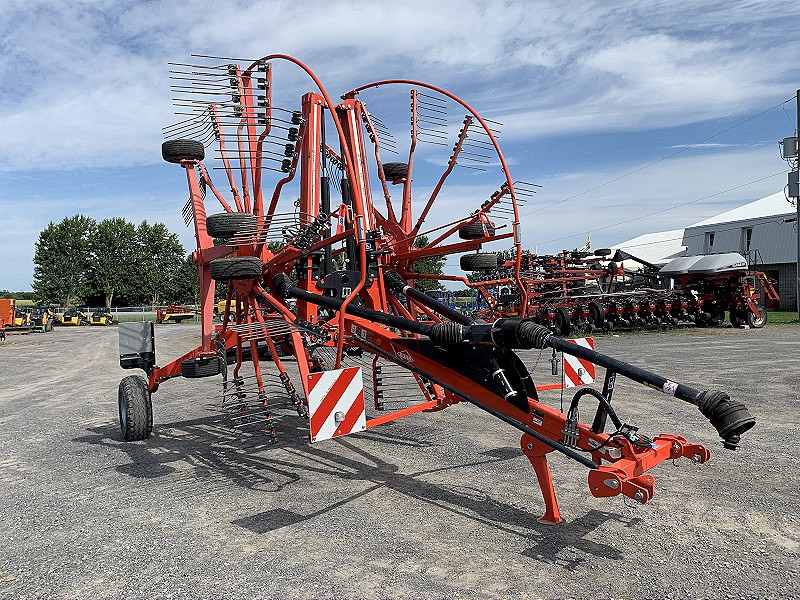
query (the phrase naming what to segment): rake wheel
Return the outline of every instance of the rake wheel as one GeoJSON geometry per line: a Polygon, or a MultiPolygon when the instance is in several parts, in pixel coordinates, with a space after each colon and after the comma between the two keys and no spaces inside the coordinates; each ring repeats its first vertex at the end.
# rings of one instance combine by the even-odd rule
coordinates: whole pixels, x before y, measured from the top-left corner
{"type": "Polygon", "coordinates": [[[205,159],[205,149],[202,143],[196,140],[184,139],[167,140],[162,143],[162,157],[166,162],[175,163],[179,163],[185,160],[190,160],[199,161],[205,159]]]}
{"type": "Polygon", "coordinates": [[[255,230],[257,222],[256,216],[250,213],[236,212],[229,213],[220,213],[207,216],[206,225],[206,232],[213,238],[217,238],[225,240],[232,238],[241,232],[251,232],[255,230]]]}
{"type": "Polygon", "coordinates": [[[220,374],[223,370],[222,359],[216,355],[211,357],[197,358],[184,360],[181,364],[181,375],[186,378],[201,378],[213,376],[220,374]]]}
{"type": "Polygon", "coordinates": [[[262,276],[262,263],[260,259],[256,257],[246,256],[237,256],[212,260],[210,264],[210,274],[212,279],[219,281],[227,281],[251,279],[262,276]]]}
{"type": "Polygon", "coordinates": [[[460,265],[462,270],[467,271],[491,271],[497,269],[498,265],[498,255],[494,253],[477,253],[475,254],[468,254],[460,256],[460,265]]]}

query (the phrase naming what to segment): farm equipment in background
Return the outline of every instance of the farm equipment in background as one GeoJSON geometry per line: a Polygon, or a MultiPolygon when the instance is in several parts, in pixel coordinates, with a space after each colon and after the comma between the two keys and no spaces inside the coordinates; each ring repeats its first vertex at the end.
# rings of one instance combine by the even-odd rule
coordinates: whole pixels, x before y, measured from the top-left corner
{"type": "Polygon", "coordinates": [[[81,309],[73,308],[64,311],[59,321],[60,325],[75,326],[83,326],[89,324],[89,319],[87,313],[81,309]]]}
{"type": "Polygon", "coordinates": [[[150,436],[153,425],[153,394],[171,378],[221,377],[222,407],[238,427],[249,421],[273,443],[278,443],[277,420],[297,418],[308,424],[311,443],[373,428],[415,413],[440,411],[460,402],[470,403],[521,432],[521,448],[537,474],[545,505],[544,522],[561,522],[546,455],[555,450],[587,467],[590,494],[598,497],[624,495],[644,504],[654,496],[654,479],[646,472],[665,460],[685,457],[700,463],[710,458],[708,448],[671,434],[648,436],[621,420],[610,403],[617,374],[694,405],[711,421],[727,448],[734,449],[755,422],[743,404],[718,391],[699,391],[554,335],[550,329],[527,318],[532,287],[523,283],[519,204],[536,186],[513,181],[497,140],[498,128],[453,94],[426,83],[400,79],[375,82],[352,89],[336,104],[309,68],[292,57],[273,54],[244,67],[225,59],[204,64],[176,65],[172,73],[182,122],[165,130],[162,158],[184,169],[190,194],[183,215],[194,224],[201,304],[200,344],[167,364],[156,366],[153,323],[120,324],[120,366],[143,369],[148,377],[133,375],[122,378],[117,395],[123,439],[139,441],[150,436]],[[496,242],[513,243],[516,255],[505,280],[519,291],[518,315],[487,323],[471,318],[415,288],[418,279],[467,282],[464,273],[438,275],[417,272],[414,264],[426,258],[460,254],[463,269],[498,268],[497,254],[477,251],[496,242]],[[515,349],[551,349],[607,368],[604,390],[580,388],[566,413],[540,402],[536,385],[515,349]],[[411,145],[401,149],[391,131],[398,119],[380,119],[366,108],[366,99],[390,114],[393,104],[408,112],[411,145]],[[298,68],[307,75],[314,91],[294,94],[276,85],[276,65],[298,68]],[[226,198],[215,186],[204,163],[205,144],[213,144],[232,196],[226,198]],[[486,195],[458,216],[451,207],[465,204],[458,185],[467,180],[486,184],[486,195]],[[214,293],[217,283],[226,289],[224,314],[234,315],[214,331],[214,293]],[[578,420],[578,404],[597,401],[595,421],[590,425],[578,420]],[[413,401],[397,408],[389,386],[417,392],[413,401]],[[416,149],[425,145],[427,169],[415,169],[416,149]],[[383,162],[384,153],[402,151],[404,162],[383,162]],[[293,381],[284,353],[292,354],[299,377],[293,381]],[[466,115],[455,130],[448,119],[453,110],[466,115]],[[429,153],[447,147],[442,161],[429,153]],[[280,412],[284,402],[297,416],[280,412]],[[206,213],[214,201],[222,212],[206,213]],[[604,432],[610,418],[614,432],[604,432]],[[442,170],[426,176],[439,163],[442,170]]]}
{"type": "Polygon", "coordinates": [[[0,330],[2,330],[0,338],[5,339],[5,335],[14,333],[21,334],[28,334],[31,330],[31,320],[30,315],[26,309],[21,309],[16,306],[16,299],[0,299],[0,330]]]}
{"type": "MultiPolygon", "coordinates": [[[[721,326],[728,310],[732,326],[763,327],[766,322],[766,311],[756,290],[756,280],[769,300],[778,300],[778,295],[772,283],[764,273],[751,268],[744,257],[735,253],[680,257],[660,267],[618,249],[610,259],[611,250],[603,249],[592,252],[564,251],[556,255],[523,254],[520,277],[527,292],[526,315],[561,335],[604,329],[660,327],[693,324],[699,326],[721,326]],[[640,270],[626,270],[623,260],[640,264],[640,270]]],[[[496,269],[486,269],[486,277],[467,284],[482,294],[487,306],[474,313],[474,317],[489,321],[520,314],[521,297],[514,285],[514,259],[500,263],[496,269]],[[508,291],[503,295],[493,292],[501,286],[508,291]]]]}
{"type": "Polygon", "coordinates": [[[179,323],[186,320],[193,319],[195,316],[201,314],[199,310],[176,305],[171,305],[164,308],[157,309],[156,323],[179,323]]]}
{"type": "Polygon", "coordinates": [[[94,325],[105,326],[112,325],[114,321],[113,315],[108,309],[104,308],[100,308],[94,311],[93,311],[89,320],[89,325],[94,325]]]}
{"type": "Polygon", "coordinates": [[[30,307],[29,311],[31,322],[31,330],[43,333],[53,331],[55,321],[57,318],[55,313],[50,307],[30,307]]]}

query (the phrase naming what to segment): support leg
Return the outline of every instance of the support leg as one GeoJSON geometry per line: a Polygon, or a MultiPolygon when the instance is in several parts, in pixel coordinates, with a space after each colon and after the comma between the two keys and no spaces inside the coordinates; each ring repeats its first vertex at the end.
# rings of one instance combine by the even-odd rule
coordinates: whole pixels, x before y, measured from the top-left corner
{"type": "Polygon", "coordinates": [[[521,439],[521,446],[523,453],[527,456],[533,467],[539,483],[545,505],[545,513],[538,522],[549,524],[557,524],[562,522],[556,499],[552,478],[546,456],[552,449],[525,433],[521,439]]]}

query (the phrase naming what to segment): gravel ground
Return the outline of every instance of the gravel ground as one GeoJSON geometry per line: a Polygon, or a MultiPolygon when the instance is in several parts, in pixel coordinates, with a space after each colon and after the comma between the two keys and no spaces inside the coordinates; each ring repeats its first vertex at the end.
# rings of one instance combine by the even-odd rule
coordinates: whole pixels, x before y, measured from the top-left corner
{"type": "MultiPolygon", "coordinates": [[[[264,437],[238,433],[218,411],[218,380],[169,380],[154,396],[155,427],[152,439],[125,444],[118,434],[116,389],[125,372],[117,366],[117,328],[61,328],[52,333],[10,337],[0,350],[0,598],[381,598],[562,598],[796,598],[800,597],[798,490],[800,327],[769,325],[764,330],[696,330],[597,337],[597,349],[701,389],[722,388],[746,403],[758,421],[736,452],[723,450],[712,427],[695,408],[620,378],[614,400],[621,417],[649,434],[675,433],[710,446],[713,456],[704,466],[684,460],[656,467],[656,497],[643,507],[621,499],[594,499],[587,490],[585,467],[557,455],[550,460],[564,523],[553,527],[536,522],[544,508],[532,468],[519,451],[517,431],[468,405],[411,417],[335,441],[309,446],[301,419],[287,409],[276,409],[279,443],[271,446],[264,437]]],[[[197,344],[198,325],[157,326],[158,362],[164,363],[197,344]]],[[[521,352],[539,384],[552,382],[547,353],[521,352]]],[[[546,392],[541,400],[557,407],[561,393],[546,392]]]]}

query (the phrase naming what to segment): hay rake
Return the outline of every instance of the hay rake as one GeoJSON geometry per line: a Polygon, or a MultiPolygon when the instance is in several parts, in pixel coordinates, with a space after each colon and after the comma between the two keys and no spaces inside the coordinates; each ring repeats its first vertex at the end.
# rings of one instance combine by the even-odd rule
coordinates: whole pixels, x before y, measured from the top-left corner
{"type": "Polygon", "coordinates": [[[544,522],[561,521],[546,456],[555,450],[587,466],[590,492],[598,497],[622,494],[643,503],[653,497],[654,483],[647,471],[664,460],[685,457],[702,463],[711,455],[706,447],[673,435],[646,436],[621,421],[612,406],[613,381],[618,374],[695,405],[711,420],[727,448],[736,449],[741,435],[756,423],[745,407],[722,392],[700,391],[569,342],[525,317],[526,291],[520,277],[522,255],[518,206],[535,192],[535,184],[514,183],[498,142],[499,124],[485,119],[459,97],[430,84],[404,79],[384,80],[356,87],[334,102],[317,76],[296,58],[272,54],[241,67],[236,60],[199,56],[194,64],[175,64],[172,74],[179,123],[165,129],[162,158],[184,168],[190,195],[183,214],[194,227],[201,299],[201,344],[164,366],[156,366],[152,323],[120,325],[120,364],[125,368],[144,368],[148,379],[133,375],[122,380],[118,394],[122,432],[127,441],[148,438],[153,424],[152,394],[169,378],[223,377],[223,406],[234,419],[246,419],[255,395],[258,423],[273,442],[279,440],[270,410],[270,385],[280,381],[300,419],[309,421],[310,439],[316,442],[373,427],[415,413],[441,410],[466,401],[522,432],[521,449],[534,467],[545,502],[544,522]],[[485,323],[466,316],[417,289],[424,280],[467,282],[464,272],[437,274],[417,271],[420,261],[459,255],[463,271],[497,267],[497,255],[480,250],[497,243],[513,246],[516,259],[505,268],[522,295],[520,316],[485,323]],[[532,377],[514,350],[547,347],[607,368],[604,390],[584,389],[576,393],[566,414],[540,402],[532,377]],[[592,425],[577,421],[577,404],[588,395],[599,404],[592,425]],[[214,169],[224,174],[230,192],[221,193],[204,162],[207,147],[212,148],[214,169]],[[214,327],[213,312],[216,285],[226,291],[223,325],[214,327]],[[393,399],[399,383],[416,391],[416,400],[398,408],[393,399]],[[291,93],[300,75],[314,90],[291,93]],[[221,212],[209,213],[206,207],[217,202],[221,212]],[[604,433],[609,418],[616,431],[604,433]],[[411,130],[405,140],[397,131],[411,130]]]}

